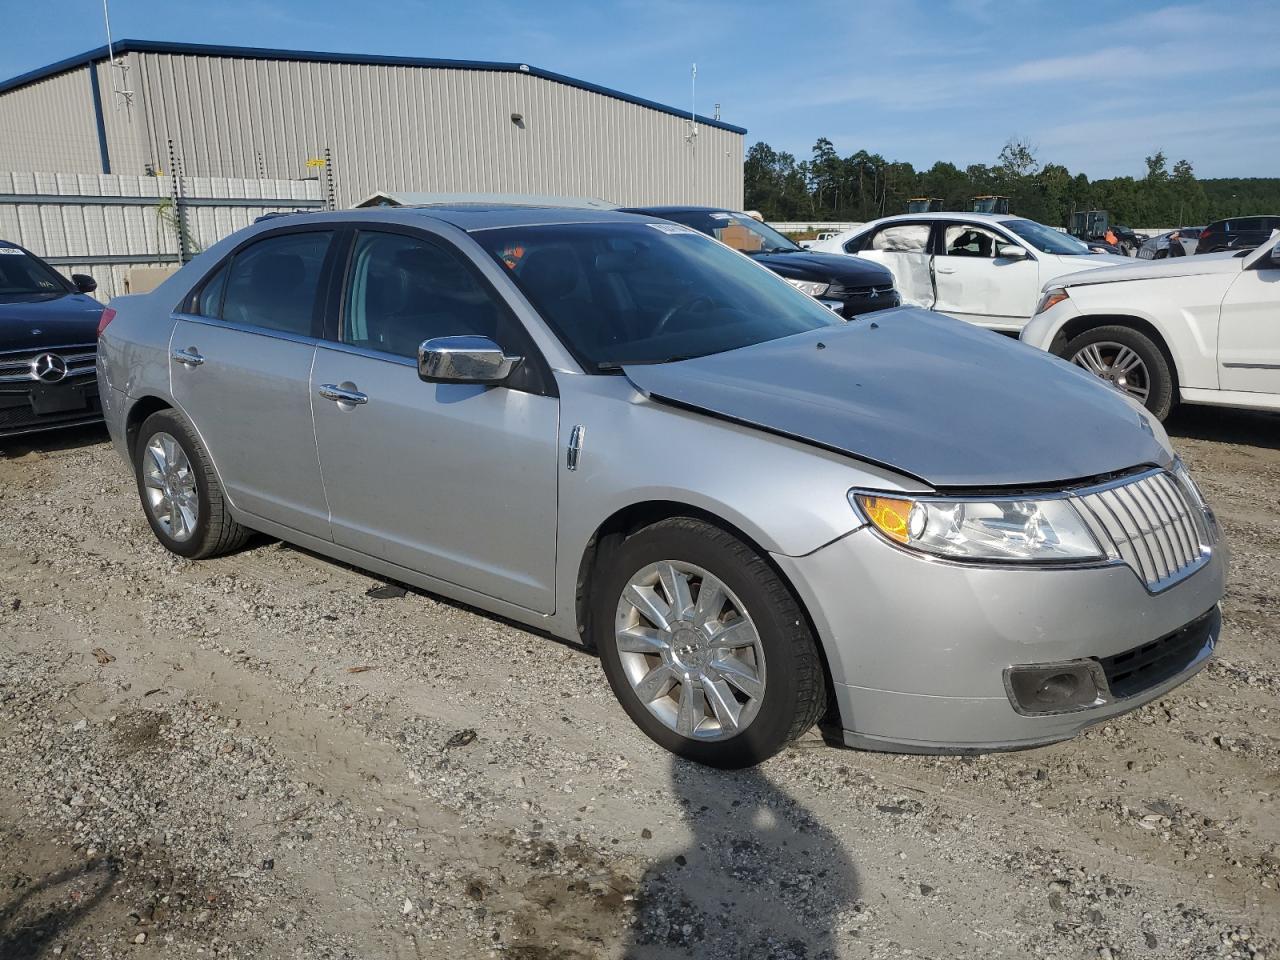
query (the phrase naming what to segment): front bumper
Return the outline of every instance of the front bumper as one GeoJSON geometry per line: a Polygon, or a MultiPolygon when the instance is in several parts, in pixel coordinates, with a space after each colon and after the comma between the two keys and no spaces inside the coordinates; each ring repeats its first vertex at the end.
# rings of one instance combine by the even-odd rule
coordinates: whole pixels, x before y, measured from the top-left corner
{"type": "Polygon", "coordinates": [[[1204,666],[1218,638],[1217,605],[1224,593],[1226,548],[1219,542],[1204,566],[1178,584],[1153,595],[1129,566],[1114,564],[1072,568],[990,567],[922,557],[886,543],[865,527],[805,557],[773,557],[802,597],[823,643],[831,671],[845,742],[859,747],[910,752],[943,753],[1029,747],[1070,738],[1085,727],[1140,706],[1184,682],[1204,666]],[[1129,683],[1095,706],[1049,715],[1026,715],[1016,710],[1005,685],[1006,670],[1011,666],[1082,660],[1103,662],[1174,634],[1208,613],[1211,618],[1202,643],[1171,670],[1152,671],[1147,682],[1129,683]]]}
{"type": "Polygon", "coordinates": [[[0,438],[9,437],[52,429],[94,423],[103,419],[96,380],[90,376],[71,378],[51,384],[36,381],[0,384],[0,438]]]}

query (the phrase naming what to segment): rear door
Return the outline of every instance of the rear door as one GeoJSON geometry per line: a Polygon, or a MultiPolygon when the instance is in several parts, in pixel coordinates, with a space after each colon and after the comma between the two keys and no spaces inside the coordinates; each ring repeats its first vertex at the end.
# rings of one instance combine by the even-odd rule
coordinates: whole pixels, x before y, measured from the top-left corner
{"type": "Polygon", "coordinates": [[[935,293],[931,267],[931,238],[933,226],[930,221],[913,221],[883,225],[868,237],[862,239],[860,248],[846,251],[882,264],[891,271],[904,303],[927,308],[935,307],[935,293]]]}
{"type": "Polygon", "coordinates": [[[1269,254],[1280,242],[1273,234],[1272,242],[1263,245],[1249,257],[1244,269],[1228,289],[1222,304],[1219,328],[1218,354],[1220,367],[1219,380],[1222,390],[1275,394],[1280,399],[1280,266],[1269,254]]]}
{"type": "Polygon", "coordinates": [[[265,235],[236,250],[187,300],[172,334],[170,368],[172,395],[204,440],[232,504],[246,512],[321,538],[329,538],[328,511],[320,476],[311,415],[309,377],[323,310],[320,292],[333,236],[332,229],[298,229],[265,235]]]}
{"type": "Polygon", "coordinates": [[[559,402],[552,374],[501,297],[452,243],[431,233],[382,227],[357,232],[342,285],[340,321],[317,351],[310,384],[316,436],[336,543],[430,576],[542,613],[554,612],[557,511],[559,402]],[[500,386],[423,382],[417,374],[417,348],[425,339],[467,335],[496,340],[506,353],[526,358],[509,381],[500,386]]]}
{"type": "Polygon", "coordinates": [[[1008,332],[1018,331],[1029,321],[1037,301],[1040,284],[1039,264],[1032,253],[1022,260],[997,256],[1000,244],[1014,244],[1013,239],[989,226],[958,222],[939,223],[941,251],[935,262],[936,288],[936,309],[975,324],[1008,332]]]}

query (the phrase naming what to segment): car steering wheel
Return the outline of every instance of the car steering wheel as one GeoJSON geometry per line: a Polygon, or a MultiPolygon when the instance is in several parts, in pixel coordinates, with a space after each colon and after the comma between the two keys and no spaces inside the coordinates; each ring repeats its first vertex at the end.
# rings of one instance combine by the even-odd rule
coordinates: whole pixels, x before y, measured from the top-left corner
{"type": "Polygon", "coordinates": [[[653,329],[651,336],[656,336],[663,333],[673,317],[690,309],[700,303],[705,304],[706,308],[714,307],[715,303],[710,296],[702,294],[695,294],[671,306],[662,316],[653,329]]]}

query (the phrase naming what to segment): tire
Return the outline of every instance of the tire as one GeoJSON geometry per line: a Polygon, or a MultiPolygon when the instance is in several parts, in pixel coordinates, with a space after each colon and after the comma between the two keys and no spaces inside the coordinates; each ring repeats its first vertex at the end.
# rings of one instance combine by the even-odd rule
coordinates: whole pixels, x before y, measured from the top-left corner
{"type": "Polygon", "coordinates": [[[1150,337],[1132,327],[1124,325],[1106,325],[1087,330],[1067,343],[1061,356],[1113,383],[1117,382],[1114,374],[1108,375],[1105,362],[1108,358],[1117,358],[1116,348],[1126,348],[1138,356],[1146,376],[1146,397],[1123,385],[1119,384],[1160,421],[1166,419],[1176,403],[1173,374],[1165,354],[1150,337]],[[1098,348],[1089,354],[1083,352],[1090,347],[1098,348]]]}
{"type": "Polygon", "coordinates": [[[243,546],[252,532],[232,518],[211,460],[193,428],[173,410],[163,410],[150,415],[140,427],[134,450],[135,477],[143,511],[157,539],[171,552],[189,559],[203,559],[231,552],[243,546]],[[159,460],[150,452],[154,442],[163,449],[171,442],[182,453],[165,459],[180,465],[185,458],[186,470],[176,470],[171,486],[177,499],[194,511],[181,512],[177,520],[167,518],[174,515],[155,502],[160,493],[149,481],[163,472],[159,460]]]}
{"type": "Polygon", "coordinates": [[[590,628],[608,680],[622,707],[647,736],[674,754],[718,768],[740,768],[760,763],[808,730],[826,711],[827,698],[824,667],[805,614],[787,586],[757,552],[726,531],[693,517],[662,520],[602,549],[592,590],[590,628]],[[670,596],[668,562],[676,566],[675,576],[686,575],[688,619],[681,619],[674,630],[658,630],[623,594],[637,579],[658,578],[651,589],[660,602],[670,596]],[[621,650],[619,632],[647,632],[670,639],[665,650],[621,650]],[[667,693],[646,701],[637,690],[637,679],[658,674],[661,668],[672,685],[667,693]],[[702,718],[692,733],[680,730],[686,686],[682,671],[696,679],[686,687],[702,718]],[[718,614],[698,625],[702,600],[718,614]],[[731,649],[714,641],[729,636],[731,649]],[[722,590],[704,594],[709,582],[722,590]],[[722,607],[707,598],[725,596],[722,607]],[[761,687],[750,682],[753,671],[761,687]]]}

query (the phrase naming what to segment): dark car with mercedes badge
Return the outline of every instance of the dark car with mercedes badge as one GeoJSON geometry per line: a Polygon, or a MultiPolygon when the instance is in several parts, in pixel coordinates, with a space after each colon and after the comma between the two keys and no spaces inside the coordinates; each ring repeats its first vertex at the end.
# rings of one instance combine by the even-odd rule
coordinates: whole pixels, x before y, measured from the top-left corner
{"type": "Polygon", "coordinates": [[[89,275],[75,274],[69,281],[44,261],[17,245],[0,239],[0,440],[16,435],[95,422],[102,419],[95,371],[98,325],[104,309],[102,304],[88,295],[97,285],[89,275]]]}
{"type": "Polygon", "coordinates": [[[767,225],[744,213],[713,207],[691,206],[656,206],[628,209],[623,211],[662,218],[689,227],[723,242],[767,267],[797,288],[813,297],[846,319],[901,304],[892,273],[882,265],[841,255],[808,251],[767,225]]]}

